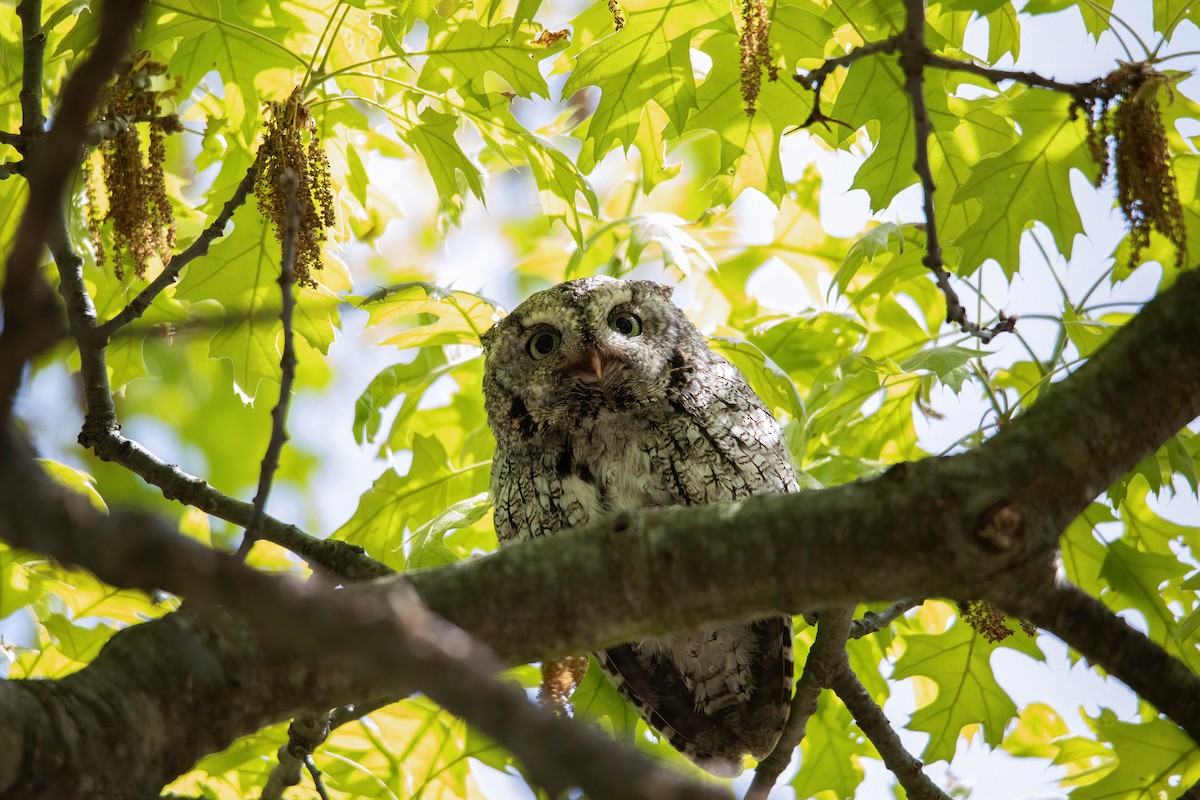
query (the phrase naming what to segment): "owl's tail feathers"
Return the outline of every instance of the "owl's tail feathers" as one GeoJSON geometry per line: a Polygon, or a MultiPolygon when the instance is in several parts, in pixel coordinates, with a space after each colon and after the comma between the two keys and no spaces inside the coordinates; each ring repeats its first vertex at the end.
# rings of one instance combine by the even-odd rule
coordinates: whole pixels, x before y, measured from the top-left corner
{"type": "Polygon", "coordinates": [[[676,668],[665,659],[648,658],[629,643],[595,653],[600,664],[624,698],[632,703],[646,722],[665,737],[669,743],[696,765],[718,777],[731,778],[743,773],[746,754],[760,760],[772,750],[789,715],[793,673],[792,625],[790,617],[764,618],[748,625],[758,647],[758,656],[753,665],[752,691],[748,699],[709,714],[697,710],[692,689],[687,686],[676,668]]]}

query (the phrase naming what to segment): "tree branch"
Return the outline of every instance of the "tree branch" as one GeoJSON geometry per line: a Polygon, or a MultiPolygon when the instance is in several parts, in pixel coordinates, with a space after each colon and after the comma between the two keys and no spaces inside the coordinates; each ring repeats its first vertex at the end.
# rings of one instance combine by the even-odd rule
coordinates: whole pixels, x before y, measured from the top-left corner
{"type": "Polygon", "coordinates": [[[280,365],[281,373],[279,399],[272,411],[272,429],[267,448],[261,463],[259,484],[253,503],[253,514],[237,553],[238,559],[244,559],[257,539],[261,537],[261,527],[271,486],[283,447],[288,438],[286,425],[297,361],[294,348],[292,320],[296,301],[293,292],[294,276],[293,271],[301,214],[298,195],[298,180],[295,172],[289,169],[284,172],[280,182],[287,201],[287,217],[282,240],[281,269],[278,281],[281,292],[281,307],[280,314],[283,342],[280,365]]]}
{"type": "Polygon", "coordinates": [[[88,119],[96,107],[101,90],[128,50],[134,29],[140,19],[144,0],[110,0],[101,15],[99,36],[93,49],[65,83],[52,129],[44,135],[41,88],[45,38],[41,31],[41,3],[37,0],[22,0],[19,8],[25,52],[20,98],[23,115],[21,133],[30,143],[26,176],[31,190],[7,262],[5,283],[0,298],[5,310],[4,330],[0,335],[0,424],[5,424],[26,362],[61,336],[61,317],[51,289],[38,269],[51,220],[60,205],[68,179],[77,170],[88,119]]]}
{"type": "Polygon", "coordinates": [[[1013,613],[1054,634],[1110,674],[1116,677],[1182,727],[1196,742],[1200,744],[1200,678],[1156,643],[1131,627],[1097,600],[1071,584],[1053,580],[1037,591],[1028,586],[1006,594],[1004,610],[1013,613]]]}
{"type": "Polygon", "coordinates": [[[853,670],[848,666],[834,678],[832,688],[851,713],[859,727],[876,748],[888,769],[894,774],[910,800],[950,800],[949,796],[939,789],[923,772],[923,764],[905,749],[893,727],[882,710],[859,680],[853,670]]]}
{"type": "Polygon", "coordinates": [[[1104,84],[1103,79],[1077,83],[1068,83],[1046,78],[1035,72],[997,69],[983,66],[974,62],[957,60],[938,55],[926,50],[924,60],[926,65],[946,70],[965,72],[986,78],[996,83],[1007,80],[1011,80],[1032,87],[1041,88],[1068,94],[1080,102],[1090,99],[1110,99],[1115,96],[1115,92],[1104,84]]]}
{"type": "Polygon", "coordinates": [[[46,121],[43,111],[42,87],[46,36],[41,32],[42,10],[42,0],[21,0],[17,5],[16,13],[21,23],[23,52],[22,85],[19,96],[22,113],[20,136],[16,141],[6,141],[22,150],[43,136],[46,121]]]}
{"type": "Polygon", "coordinates": [[[850,606],[825,608],[820,610],[816,636],[800,677],[797,681],[788,719],[773,751],[758,764],[755,774],[744,800],[766,800],[779,776],[790,763],[793,752],[801,743],[806,733],[807,722],[817,710],[818,697],[822,690],[831,686],[835,678],[849,667],[846,643],[854,608],[850,606]]]}
{"type": "MultiPolygon", "coordinates": [[[[199,604],[213,620],[229,620],[218,608],[230,609],[249,624],[255,637],[241,641],[241,648],[265,647],[266,660],[310,659],[358,676],[359,682],[378,687],[411,684],[503,745],[521,761],[531,782],[554,794],[576,786],[594,798],[729,798],[726,790],[695,784],[587,728],[556,717],[529,702],[523,689],[492,677],[501,667],[491,652],[458,628],[426,610],[410,587],[398,586],[387,592],[343,591],[292,578],[265,575],[174,532],[155,516],[115,510],[103,515],[84,498],[59,489],[28,456],[28,450],[6,429],[0,438],[0,532],[11,544],[44,552],[67,564],[84,566],[112,586],[143,589],[162,588],[199,604]],[[321,641],[330,658],[315,659],[312,641],[321,641]]],[[[129,763],[110,755],[108,775],[62,764],[71,749],[19,738],[0,769],[0,791],[23,797],[67,797],[77,792],[81,775],[112,793],[150,793],[179,773],[163,767],[143,749],[158,750],[145,735],[163,737],[162,730],[143,730],[133,751],[152,775],[129,776],[129,763]],[[45,771],[46,760],[57,762],[58,770],[45,771]]],[[[36,694],[36,681],[0,684],[0,691],[11,695],[14,685],[36,694]]],[[[125,713],[136,713],[143,703],[123,703],[125,713]]],[[[19,719],[26,722],[38,716],[27,706],[19,719]]],[[[193,663],[220,668],[193,652],[193,663]]],[[[0,707],[13,705],[14,698],[0,696],[0,707]]],[[[138,687],[137,696],[145,698],[148,687],[138,687]]],[[[59,688],[70,686],[70,678],[58,682],[59,688]]],[[[89,697],[78,697],[75,702],[92,703],[89,697]]],[[[29,693],[22,702],[37,704],[29,693]]],[[[111,730],[103,745],[111,747],[111,730]]],[[[95,715],[79,710],[84,719],[95,715]]]]}
{"type": "Polygon", "coordinates": [[[897,619],[903,616],[906,612],[923,604],[924,600],[912,599],[897,602],[888,608],[880,612],[866,612],[862,618],[854,620],[850,626],[848,638],[857,639],[867,635],[875,633],[888,627],[897,619]]]}
{"type": "Polygon", "coordinates": [[[859,59],[876,54],[896,52],[899,42],[899,36],[892,36],[880,41],[868,43],[853,49],[841,56],[828,59],[818,68],[810,71],[793,75],[794,80],[814,92],[813,105],[808,117],[792,131],[806,128],[817,122],[834,122],[849,127],[844,123],[826,116],[821,110],[821,94],[825,81],[836,69],[848,66],[859,59]]]}

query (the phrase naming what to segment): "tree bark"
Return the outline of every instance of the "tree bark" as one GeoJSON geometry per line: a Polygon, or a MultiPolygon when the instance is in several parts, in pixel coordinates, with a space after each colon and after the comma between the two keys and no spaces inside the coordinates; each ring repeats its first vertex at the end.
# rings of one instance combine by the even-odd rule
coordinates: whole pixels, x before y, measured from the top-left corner
{"type": "MultiPolygon", "coordinates": [[[[1059,534],[1092,498],[1200,413],[1200,273],[1190,272],[1154,300],[1093,359],[985,445],[967,454],[895,466],[880,477],[835,488],[714,507],[637,511],[450,567],[376,581],[336,592],[344,598],[384,599],[412,584],[428,607],[477,636],[509,664],[568,654],[674,629],[832,605],[917,596],[991,599],[1030,618],[1136,688],[1200,742],[1200,678],[1098,604],[1054,585],[1053,561],[1059,534]]],[[[303,659],[283,660],[232,617],[181,612],[118,632],[91,665],[62,680],[0,682],[0,794],[7,796],[144,796],[235,738],[308,707],[333,706],[388,688],[376,673],[351,668],[325,648],[315,648],[303,659]]],[[[0,535],[13,542],[78,523],[67,508],[47,508],[30,495],[20,476],[32,467],[9,447],[0,456],[0,535]]],[[[88,567],[114,585],[172,585],[172,559],[124,565],[104,561],[103,542],[55,556],[88,567]]],[[[232,612],[252,612],[250,599],[238,596],[228,602],[232,612]]],[[[371,620],[345,620],[366,630],[371,620]]]]}

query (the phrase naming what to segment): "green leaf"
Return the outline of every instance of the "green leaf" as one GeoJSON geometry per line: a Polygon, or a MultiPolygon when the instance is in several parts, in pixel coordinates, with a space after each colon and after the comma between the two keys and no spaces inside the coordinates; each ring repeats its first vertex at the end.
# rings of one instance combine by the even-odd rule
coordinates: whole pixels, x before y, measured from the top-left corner
{"type": "Polygon", "coordinates": [[[861,761],[863,757],[875,757],[875,750],[867,741],[844,706],[827,690],[818,696],[816,713],[809,718],[804,738],[801,743],[801,763],[800,770],[790,784],[799,798],[817,797],[821,792],[831,791],[839,798],[854,797],[865,776],[861,761]]]}
{"type": "Polygon", "coordinates": [[[382,344],[392,345],[399,349],[454,344],[479,345],[480,336],[490,328],[498,318],[496,303],[479,295],[461,291],[448,291],[429,283],[419,282],[407,282],[381,291],[366,298],[350,297],[369,311],[369,325],[390,325],[411,326],[406,330],[384,340],[382,344]]]}
{"type": "MultiPolygon", "coordinates": [[[[225,316],[221,328],[210,340],[210,355],[214,358],[227,358],[234,364],[234,380],[240,391],[252,399],[257,395],[259,382],[264,379],[278,380],[280,356],[279,336],[280,332],[279,244],[270,227],[254,207],[243,206],[233,216],[233,231],[213,244],[209,255],[189,264],[177,288],[176,298],[194,303],[214,299],[224,308],[225,316]]],[[[315,288],[296,288],[296,311],[294,317],[294,331],[320,352],[327,352],[338,316],[338,298],[327,288],[319,285],[315,288]]],[[[336,265],[326,264],[325,273],[336,269],[336,265]]],[[[317,273],[314,278],[339,277],[317,273]]]]}
{"type": "Polygon", "coordinates": [[[919,352],[900,363],[900,367],[906,372],[927,371],[933,374],[957,394],[970,373],[966,368],[967,362],[991,354],[987,351],[966,348],[956,345],[946,345],[928,348],[919,352]]]}
{"type": "Polygon", "coordinates": [[[441,566],[458,561],[458,556],[444,544],[443,539],[450,532],[466,528],[474,524],[492,509],[487,493],[483,492],[473,497],[456,503],[416,530],[412,535],[408,566],[412,569],[419,569],[441,566]]]}
{"type": "Polygon", "coordinates": [[[580,54],[562,93],[566,98],[590,84],[600,88],[601,97],[583,136],[584,146],[577,163],[584,172],[589,172],[616,144],[623,143],[627,147],[634,142],[645,102],[651,99],[664,109],[675,130],[682,130],[690,112],[696,107],[696,87],[690,53],[691,42],[700,31],[713,30],[735,33],[728,5],[714,0],[643,0],[621,4],[627,16],[624,27],[592,44],[580,54]]]}
{"type": "Polygon", "coordinates": [[[960,619],[945,633],[933,635],[924,634],[905,636],[906,649],[896,663],[892,678],[896,680],[919,675],[930,678],[937,684],[937,695],[933,700],[915,711],[908,725],[910,729],[929,733],[931,738],[921,757],[926,762],[953,759],[961,730],[968,725],[980,723],[985,742],[992,747],[1000,746],[1006,725],[1017,713],[1016,705],[995,679],[990,662],[991,656],[999,646],[1011,646],[1039,660],[1042,656],[1033,640],[1019,632],[1001,644],[992,643],[960,619]]]}
{"type": "Polygon", "coordinates": [[[442,113],[427,107],[420,115],[421,123],[399,134],[421,155],[434,182],[443,206],[455,222],[461,218],[465,200],[465,195],[468,191],[480,201],[484,199],[482,172],[464,153],[455,138],[459,120],[456,115],[442,113]]]}
{"type": "Polygon", "coordinates": [[[974,167],[967,182],[954,194],[951,203],[980,202],[978,215],[966,227],[950,226],[943,233],[963,254],[956,270],[963,275],[970,275],[989,257],[996,259],[1010,278],[1019,268],[1019,242],[1024,231],[1036,220],[1046,225],[1060,251],[1069,258],[1075,236],[1084,230],[1070,191],[1069,172],[1075,168],[1090,178],[1096,172],[1086,147],[1083,121],[1070,115],[1070,99],[1058,93],[1036,90],[1014,91],[1011,97],[997,107],[1021,126],[1021,137],[1007,151],[983,159],[974,167]]]}
{"type": "Polygon", "coordinates": [[[724,337],[714,337],[709,339],[710,348],[730,362],[743,373],[751,387],[771,412],[779,419],[803,419],[805,415],[803,404],[795,385],[786,373],[782,370],[752,343],[724,337]]]}
{"type": "Polygon", "coordinates": [[[538,66],[541,60],[565,48],[567,44],[564,40],[548,46],[533,43],[536,35],[530,28],[515,29],[503,23],[487,28],[469,17],[445,20],[435,15],[430,20],[429,40],[425,51],[426,61],[418,80],[420,85],[439,92],[454,88],[461,90],[467,88],[474,94],[484,94],[484,78],[487,73],[495,73],[505,80],[516,94],[527,97],[537,94],[547,98],[550,93],[538,66]]]}
{"type": "MultiPolygon", "coordinates": [[[[192,21],[204,23],[203,27],[189,23],[171,32],[182,35],[168,61],[169,74],[180,77],[185,90],[197,86],[209,72],[216,70],[224,81],[226,102],[230,109],[230,121],[248,137],[259,125],[259,75],[269,70],[305,68],[306,60],[283,44],[289,31],[282,27],[266,27],[242,18],[235,0],[219,0],[215,5],[197,0],[157,0],[155,6],[162,15],[177,15],[192,21]]],[[[287,93],[286,89],[272,99],[283,101],[287,93]]]]}
{"type": "Polygon", "coordinates": [[[1108,29],[1111,23],[1111,15],[1113,0],[1032,0],[1022,9],[1025,13],[1036,15],[1056,12],[1067,9],[1073,9],[1078,10],[1089,33],[1096,38],[1108,29]]]}
{"type": "Polygon", "coordinates": [[[1153,0],[1154,29],[1162,34],[1163,38],[1170,38],[1178,25],[1189,19],[1197,25],[1197,11],[1194,3],[1190,0],[1153,0]]]}
{"type": "Polygon", "coordinates": [[[834,282],[841,294],[845,294],[852,278],[863,264],[874,262],[877,256],[890,252],[893,238],[895,239],[898,251],[902,254],[904,247],[905,235],[900,225],[888,222],[875,225],[871,227],[857,239],[846,255],[834,278],[834,282]]]}
{"type": "Polygon", "coordinates": [[[413,460],[407,474],[401,475],[392,469],[387,470],[362,497],[353,516],[334,533],[334,537],[363,547],[369,553],[397,571],[403,571],[408,563],[411,533],[455,503],[487,490],[490,462],[471,463],[458,467],[452,465],[441,442],[435,437],[418,434],[412,444],[413,460]]]}
{"type": "Polygon", "coordinates": [[[100,511],[108,512],[107,506],[95,487],[95,479],[87,473],[56,461],[40,458],[36,460],[55,482],[72,491],[83,495],[100,511]]]}
{"type": "Polygon", "coordinates": [[[1057,748],[1053,743],[1055,739],[1069,735],[1070,730],[1056,710],[1041,702],[1034,702],[1024,707],[1020,711],[1017,725],[1003,739],[1003,749],[1011,755],[1021,757],[1052,758],[1057,754],[1057,748]]]}
{"type": "Polygon", "coordinates": [[[1107,800],[1161,797],[1173,796],[1179,787],[1188,787],[1200,779],[1200,750],[1183,731],[1166,719],[1156,718],[1140,723],[1121,722],[1109,719],[1102,715],[1090,724],[1103,741],[1112,743],[1117,762],[1116,768],[1092,784],[1076,789],[1071,795],[1074,800],[1107,800]]]}
{"type": "Polygon", "coordinates": [[[601,725],[616,741],[633,743],[640,719],[635,709],[621,697],[595,661],[591,659],[587,673],[572,695],[570,701],[576,716],[591,723],[601,725]]]}
{"type": "MultiPolygon", "coordinates": [[[[1142,613],[1152,638],[1164,643],[1177,627],[1175,616],[1164,601],[1160,588],[1166,582],[1188,573],[1188,567],[1172,554],[1143,552],[1122,541],[1115,541],[1108,546],[1100,574],[1111,585],[1112,593],[1104,598],[1107,604],[1115,610],[1134,608],[1142,613]]],[[[1200,657],[1192,657],[1192,662],[1200,662],[1200,657]]]]}

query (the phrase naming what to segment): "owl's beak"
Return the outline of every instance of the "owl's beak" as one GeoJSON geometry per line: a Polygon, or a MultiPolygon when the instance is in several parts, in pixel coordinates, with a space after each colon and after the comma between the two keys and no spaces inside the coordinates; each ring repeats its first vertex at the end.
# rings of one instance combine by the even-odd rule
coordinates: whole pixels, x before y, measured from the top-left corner
{"type": "Polygon", "coordinates": [[[569,357],[561,367],[563,372],[576,375],[585,381],[603,380],[606,369],[611,370],[612,366],[619,360],[610,353],[595,345],[589,345],[583,351],[569,357]]]}
{"type": "Polygon", "coordinates": [[[602,379],[603,375],[603,365],[598,350],[594,347],[589,348],[589,364],[597,379],[602,379]]]}

